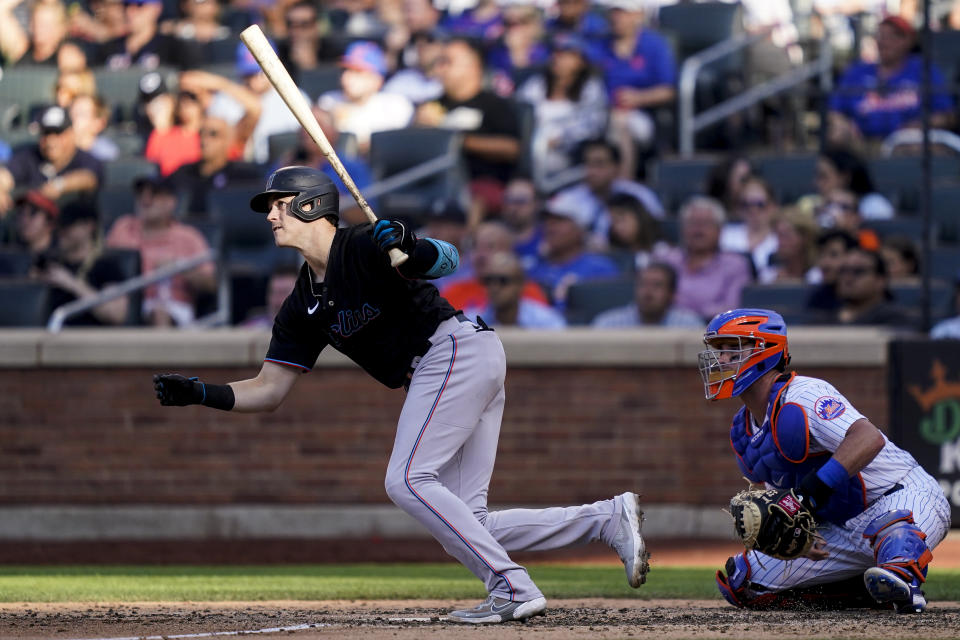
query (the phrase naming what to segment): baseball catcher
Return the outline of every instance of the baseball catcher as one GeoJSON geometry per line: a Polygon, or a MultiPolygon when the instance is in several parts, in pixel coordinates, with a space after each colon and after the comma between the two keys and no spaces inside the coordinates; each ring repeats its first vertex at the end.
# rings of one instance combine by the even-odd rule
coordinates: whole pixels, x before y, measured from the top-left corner
{"type": "Polygon", "coordinates": [[[730,508],[736,533],[745,545],[745,552],[730,558],[715,577],[720,593],[734,606],[758,609],[791,607],[842,608],[860,606],[895,609],[900,612],[921,613],[927,605],[922,588],[933,552],[950,526],[950,508],[938,483],[905,451],[897,447],[827,381],[785,372],[790,360],[785,322],[777,312],[763,309],[737,309],[716,315],[707,326],[699,364],[707,400],[739,397],[743,405],[734,417],[729,436],[741,473],[752,483],[766,488],[741,492],[732,498],[730,508]]]}

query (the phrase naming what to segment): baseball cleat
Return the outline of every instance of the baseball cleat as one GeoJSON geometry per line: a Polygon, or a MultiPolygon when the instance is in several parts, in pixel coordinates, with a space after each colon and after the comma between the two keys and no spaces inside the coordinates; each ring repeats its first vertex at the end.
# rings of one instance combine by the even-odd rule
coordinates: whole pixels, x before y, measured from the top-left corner
{"type": "Polygon", "coordinates": [[[456,610],[449,613],[448,618],[455,622],[473,624],[493,624],[511,621],[522,621],[531,617],[545,615],[546,600],[543,596],[524,602],[519,602],[491,596],[472,609],[456,610]]]}
{"type": "Polygon", "coordinates": [[[882,603],[892,603],[898,613],[920,613],[924,611],[927,603],[923,592],[918,585],[909,584],[894,572],[878,567],[874,567],[864,571],[864,583],[867,590],[876,601],[882,603]]]}
{"type": "Polygon", "coordinates": [[[637,588],[645,582],[649,567],[648,561],[649,557],[641,532],[643,513],[638,495],[632,492],[625,492],[622,496],[619,527],[611,546],[618,554],[625,567],[627,579],[631,587],[637,588]]]}

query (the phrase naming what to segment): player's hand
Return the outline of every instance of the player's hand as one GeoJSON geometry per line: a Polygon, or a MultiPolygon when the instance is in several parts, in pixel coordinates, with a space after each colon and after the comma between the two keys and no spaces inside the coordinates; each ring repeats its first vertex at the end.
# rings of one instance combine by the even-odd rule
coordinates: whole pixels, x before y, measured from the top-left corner
{"type": "Polygon", "coordinates": [[[372,229],[372,235],[374,240],[378,247],[382,252],[387,253],[393,248],[397,248],[408,255],[412,255],[416,242],[416,238],[412,231],[408,230],[404,224],[398,221],[386,220],[378,220],[372,229]]]}
{"type": "Polygon", "coordinates": [[[178,374],[154,374],[153,380],[157,398],[163,406],[183,406],[202,403],[203,398],[203,385],[194,379],[190,379],[178,374]]]}
{"type": "Polygon", "coordinates": [[[815,561],[820,561],[828,558],[830,554],[826,547],[826,541],[819,535],[815,535],[813,546],[802,556],[815,561]]]}

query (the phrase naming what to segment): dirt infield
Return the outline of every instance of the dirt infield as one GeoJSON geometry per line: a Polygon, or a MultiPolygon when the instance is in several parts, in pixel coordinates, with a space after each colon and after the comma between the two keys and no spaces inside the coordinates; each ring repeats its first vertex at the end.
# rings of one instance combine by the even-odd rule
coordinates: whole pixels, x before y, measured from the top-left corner
{"type": "Polygon", "coordinates": [[[285,637],[297,640],[344,638],[407,640],[445,637],[552,640],[580,638],[656,638],[664,640],[683,638],[957,638],[960,634],[960,603],[936,603],[921,616],[898,615],[888,611],[800,612],[771,612],[745,613],[715,601],[583,599],[550,601],[548,615],[522,623],[511,623],[495,629],[468,627],[443,621],[441,617],[448,607],[473,604],[468,602],[408,601],[380,602],[295,602],[104,605],[37,605],[0,608],[0,638],[12,640],[133,638],[144,637],[235,637],[260,631],[264,637],[285,637]]]}
{"type": "MultiPolygon", "coordinates": [[[[309,640],[329,638],[353,638],[377,640],[413,640],[437,638],[493,638],[508,640],[568,640],[576,638],[621,639],[737,638],[741,639],[838,638],[960,638],[960,602],[933,602],[922,616],[897,615],[891,611],[854,610],[839,612],[745,612],[734,609],[721,600],[557,599],[548,602],[548,615],[525,622],[478,629],[445,622],[442,617],[450,608],[476,604],[463,601],[348,601],[197,603],[126,603],[104,604],[68,603],[45,604],[17,603],[0,604],[0,640],[106,640],[142,638],[217,638],[247,636],[309,640]]],[[[726,542],[707,543],[702,541],[694,545],[650,544],[654,552],[653,566],[718,566],[737,548],[726,542]]],[[[960,535],[955,531],[936,549],[934,565],[944,568],[960,568],[960,535]]],[[[604,556],[583,556],[579,562],[610,561],[609,552],[604,556]]],[[[561,557],[557,562],[577,562],[577,557],[561,557]]]]}

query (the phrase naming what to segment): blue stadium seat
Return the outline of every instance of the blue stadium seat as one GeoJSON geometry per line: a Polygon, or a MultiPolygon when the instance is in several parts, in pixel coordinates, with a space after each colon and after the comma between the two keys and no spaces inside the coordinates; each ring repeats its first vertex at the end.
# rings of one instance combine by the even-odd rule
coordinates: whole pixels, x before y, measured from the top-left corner
{"type": "MultiPolygon", "coordinates": [[[[922,187],[922,159],[917,156],[893,156],[871,159],[868,163],[868,169],[875,189],[889,199],[898,212],[916,212],[920,205],[920,191],[922,187]]],[[[931,167],[932,179],[935,185],[953,182],[960,182],[960,158],[949,156],[937,156],[932,159],[931,167]]]]}
{"type": "Polygon", "coordinates": [[[783,315],[790,315],[794,317],[801,315],[812,288],[811,286],[804,283],[784,283],[782,284],[756,284],[748,285],[742,290],[740,306],[748,308],[765,308],[777,311],[783,315]]]}
{"type": "MultiPolygon", "coordinates": [[[[460,138],[457,132],[443,129],[425,128],[408,128],[374,133],[371,137],[369,157],[371,169],[376,182],[423,163],[450,153],[456,158],[460,158],[460,138]]],[[[378,198],[380,209],[384,217],[395,217],[418,218],[433,202],[457,200],[466,181],[462,169],[459,165],[453,168],[418,181],[378,198]]]]}
{"type": "Polygon", "coordinates": [[[0,327],[41,327],[46,324],[49,308],[50,285],[35,280],[23,279],[12,279],[10,280],[0,280],[0,327]]]}
{"type": "MultiPolygon", "coordinates": [[[[125,280],[131,279],[140,276],[142,263],[140,251],[133,249],[109,248],[102,251],[102,258],[108,260],[117,267],[125,280]]],[[[142,324],[142,289],[128,295],[128,303],[127,317],[124,324],[128,326],[137,326],[142,324]]]]}
{"type": "Polygon", "coordinates": [[[314,69],[302,70],[296,74],[297,86],[306,93],[312,100],[316,100],[321,94],[326,92],[340,89],[340,76],[342,72],[342,68],[337,65],[324,65],[314,69]]]}
{"type": "Polygon", "coordinates": [[[129,186],[116,186],[103,188],[98,192],[96,201],[100,224],[104,234],[108,233],[114,222],[121,216],[134,213],[135,199],[134,190],[129,186]]]}
{"type": "Polygon", "coordinates": [[[931,256],[929,268],[932,278],[949,282],[953,282],[960,274],[960,250],[954,247],[941,247],[933,250],[931,256]]]}
{"type": "Polygon", "coordinates": [[[589,325],[596,316],[604,311],[631,303],[634,299],[634,279],[629,277],[606,280],[597,280],[575,284],[570,287],[567,294],[565,314],[568,325],[589,325]]]}
{"type": "Polygon", "coordinates": [[[652,187],[657,193],[666,211],[670,213],[675,213],[686,199],[691,196],[705,193],[707,179],[710,172],[718,162],[716,158],[701,157],[697,158],[681,158],[661,160],[652,166],[652,187]]]}
{"type": "MultiPolygon", "coordinates": [[[[912,309],[919,309],[922,301],[922,285],[918,284],[895,284],[890,287],[890,291],[896,303],[912,309]]],[[[948,307],[952,293],[952,287],[944,282],[935,281],[931,283],[930,295],[931,307],[934,316],[948,307]]]]}
{"type": "MultiPolygon", "coordinates": [[[[98,94],[114,109],[113,118],[116,122],[128,120],[132,117],[133,110],[139,98],[139,80],[146,72],[142,68],[134,67],[127,69],[119,69],[97,68],[94,72],[98,94]]],[[[172,80],[175,76],[175,70],[169,67],[159,67],[155,70],[163,74],[165,78],[169,78],[168,86],[175,86],[172,80]]]]}
{"type": "Polygon", "coordinates": [[[778,200],[782,204],[793,203],[802,196],[815,192],[814,182],[817,160],[816,154],[796,154],[794,155],[780,155],[760,157],[753,160],[760,176],[766,180],[773,190],[778,200]]]}
{"type": "MultiPolygon", "coordinates": [[[[955,245],[960,244],[960,212],[958,212],[958,203],[960,203],[960,184],[954,185],[942,185],[934,186],[931,196],[931,217],[938,229],[938,238],[941,243],[955,245]]],[[[960,255],[960,248],[953,248],[954,252],[960,255]]]]}
{"type": "Polygon", "coordinates": [[[159,174],[159,169],[158,165],[144,158],[136,158],[120,159],[104,163],[104,176],[101,188],[126,188],[132,190],[133,181],[137,178],[143,176],[155,176],[159,174]]]}
{"type": "Polygon", "coordinates": [[[0,247],[0,278],[7,278],[26,277],[33,262],[33,257],[31,253],[25,249],[14,247],[0,247]]]}

